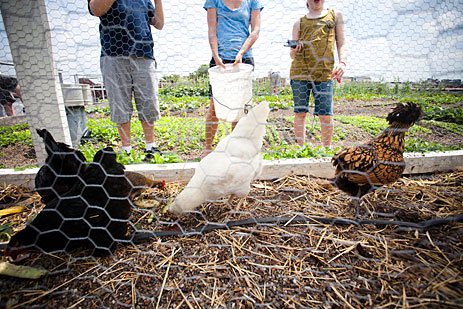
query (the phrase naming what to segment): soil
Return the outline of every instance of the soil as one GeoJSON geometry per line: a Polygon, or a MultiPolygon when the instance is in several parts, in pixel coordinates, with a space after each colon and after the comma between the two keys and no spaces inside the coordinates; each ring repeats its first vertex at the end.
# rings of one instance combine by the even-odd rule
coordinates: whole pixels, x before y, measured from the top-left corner
{"type": "MultiPolygon", "coordinates": [[[[389,100],[382,100],[368,101],[343,99],[335,102],[335,115],[353,116],[356,115],[375,116],[384,118],[391,110],[395,106],[396,102],[389,100]]],[[[0,165],[4,168],[13,168],[37,165],[37,162],[34,148],[20,144],[6,146],[0,150],[0,165]]],[[[429,129],[432,133],[422,133],[416,137],[432,143],[439,143],[446,146],[463,145],[463,135],[457,134],[433,125],[421,122],[419,125],[429,129]]],[[[276,128],[279,133],[289,145],[295,145],[293,129],[293,124],[285,118],[295,115],[291,109],[279,109],[271,112],[268,119],[268,123],[276,128]]],[[[350,129],[349,134],[346,134],[345,138],[333,143],[334,147],[342,147],[355,145],[363,143],[374,137],[359,129],[350,129]]],[[[197,110],[191,110],[172,112],[167,113],[173,116],[196,117],[204,118],[205,108],[203,107],[197,110]]],[[[185,161],[197,161],[200,155],[202,150],[189,154],[182,154],[178,156],[185,161]]],[[[307,137],[307,141],[315,147],[321,146],[320,142],[308,131],[307,137]]],[[[318,126],[318,118],[309,115],[307,119],[307,125],[318,126]]],[[[97,114],[89,114],[88,117],[108,117],[107,115],[97,114]]],[[[265,141],[263,149],[264,150],[271,146],[265,141]]],[[[169,152],[177,153],[176,148],[168,149],[169,152]]],[[[335,121],[334,126],[343,126],[340,122],[335,121]]],[[[463,101],[456,105],[463,107],[463,101]]],[[[116,151],[121,150],[116,147],[116,151]]]]}

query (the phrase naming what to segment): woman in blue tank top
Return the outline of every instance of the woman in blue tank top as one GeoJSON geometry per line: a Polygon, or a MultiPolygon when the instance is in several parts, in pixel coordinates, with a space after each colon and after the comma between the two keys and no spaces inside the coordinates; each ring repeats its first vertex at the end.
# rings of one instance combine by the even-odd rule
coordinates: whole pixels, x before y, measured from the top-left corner
{"type": "MultiPolygon", "coordinates": [[[[260,11],[264,8],[260,0],[206,0],[204,7],[207,11],[208,33],[209,41],[212,52],[212,58],[210,63],[210,67],[218,65],[225,67],[225,63],[246,63],[254,66],[254,62],[252,52],[252,47],[259,35],[260,29],[260,11]]],[[[215,111],[212,96],[212,91],[209,87],[209,94],[211,101],[206,117],[205,135],[206,139],[205,151],[202,156],[203,158],[212,151],[212,145],[218,126],[218,121],[215,111]]],[[[232,129],[237,124],[232,123],[232,129]]]]}

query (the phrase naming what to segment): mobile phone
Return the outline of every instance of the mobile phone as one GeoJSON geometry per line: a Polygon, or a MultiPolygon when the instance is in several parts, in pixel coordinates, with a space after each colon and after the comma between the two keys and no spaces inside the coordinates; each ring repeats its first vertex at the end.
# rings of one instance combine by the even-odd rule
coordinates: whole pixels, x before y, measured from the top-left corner
{"type": "Polygon", "coordinates": [[[292,48],[296,48],[298,45],[302,45],[300,44],[302,43],[297,40],[288,40],[284,46],[292,48]]]}

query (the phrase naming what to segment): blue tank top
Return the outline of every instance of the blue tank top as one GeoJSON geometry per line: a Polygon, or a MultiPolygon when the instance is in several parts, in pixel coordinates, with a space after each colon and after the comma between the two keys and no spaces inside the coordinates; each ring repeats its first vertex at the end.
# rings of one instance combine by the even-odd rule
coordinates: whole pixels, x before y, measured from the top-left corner
{"type": "MultiPolygon", "coordinates": [[[[250,34],[250,26],[251,12],[258,9],[262,11],[263,7],[260,0],[244,0],[239,8],[235,10],[232,10],[225,5],[223,0],[205,0],[204,9],[213,8],[217,9],[217,32],[219,57],[225,60],[234,60],[237,54],[250,34]]],[[[252,47],[244,54],[243,58],[252,58],[252,47]]]]}

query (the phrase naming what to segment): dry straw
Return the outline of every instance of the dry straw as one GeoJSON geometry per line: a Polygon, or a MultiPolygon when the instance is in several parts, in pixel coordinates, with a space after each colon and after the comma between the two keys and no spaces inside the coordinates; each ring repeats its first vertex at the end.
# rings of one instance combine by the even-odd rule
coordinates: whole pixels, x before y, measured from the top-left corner
{"type": "MultiPolygon", "coordinates": [[[[21,264],[50,269],[50,275],[37,281],[1,278],[0,301],[11,307],[33,306],[68,307],[156,307],[160,308],[249,307],[295,308],[306,307],[343,307],[347,308],[384,307],[434,307],[463,308],[463,224],[455,222],[421,230],[389,225],[367,224],[362,225],[330,224],[312,221],[302,222],[294,219],[281,223],[259,223],[186,235],[147,239],[139,243],[121,243],[111,257],[89,257],[86,252],[75,252],[71,255],[34,253],[21,264]]],[[[155,231],[178,229],[189,231],[209,223],[222,224],[229,221],[257,218],[284,216],[294,218],[300,216],[360,220],[391,220],[416,223],[436,218],[445,218],[463,214],[463,171],[416,178],[403,178],[392,186],[370,193],[360,202],[361,218],[354,218],[355,209],[351,200],[324,180],[291,175],[277,180],[255,182],[250,194],[238,212],[224,200],[207,203],[198,212],[176,219],[152,209],[134,209],[132,217],[132,230],[155,231]]],[[[158,200],[162,206],[182,190],[182,184],[170,183],[165,191],[155,189],[145,192],[141,198],[158,200]]],[[[9,186],[1,189],[3,201],[9,206],[36,195],[21,188],[9,186]]],[[[2,218],[1,224],[17,222],[13,230],[21,229],[26,220],[40,210],[41,204],[34,198],[28,213],[2,218]]]]}

